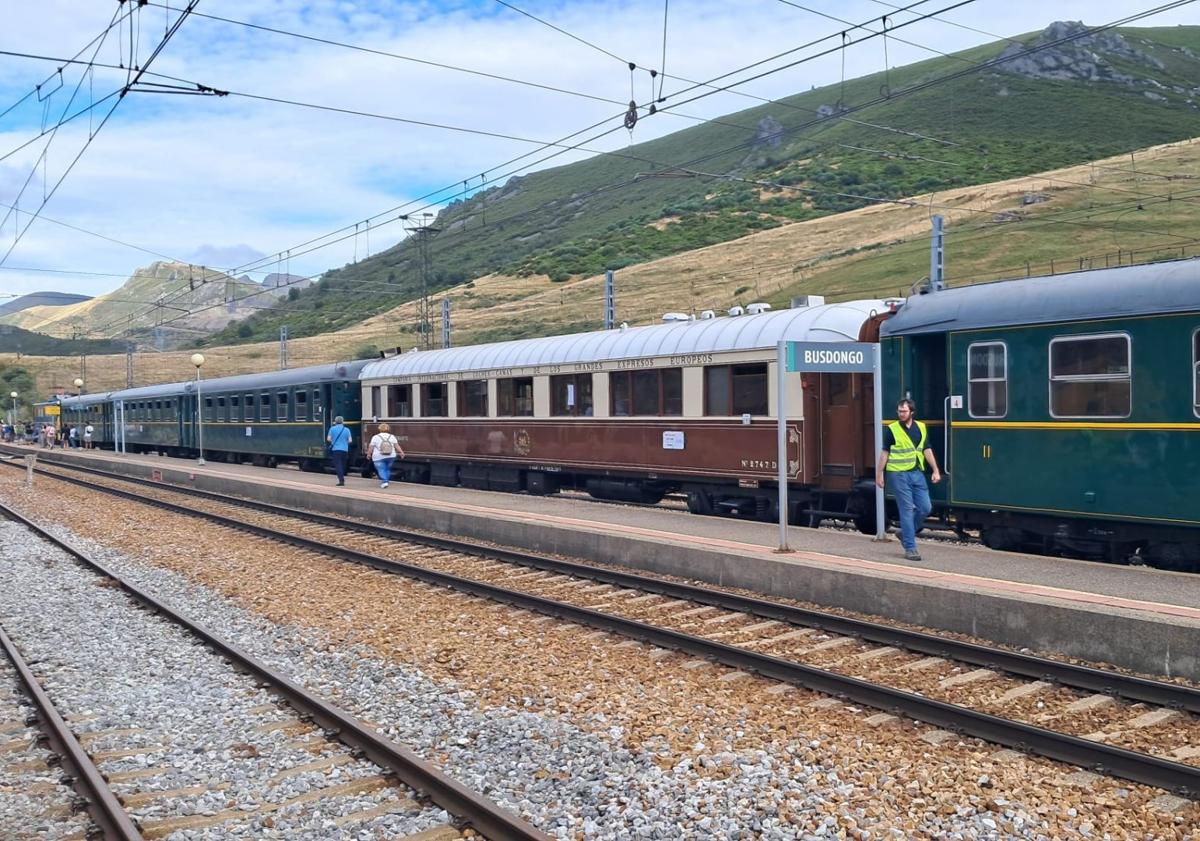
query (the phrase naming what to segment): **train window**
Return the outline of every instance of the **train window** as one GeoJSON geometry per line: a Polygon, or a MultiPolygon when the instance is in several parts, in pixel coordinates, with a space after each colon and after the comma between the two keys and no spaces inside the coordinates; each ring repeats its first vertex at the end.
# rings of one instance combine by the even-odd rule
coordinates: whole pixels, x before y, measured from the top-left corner
{"type": "Polygon", "coordinates": [[[216,420],[219,422],[224,422],[229,420],[226,397],[220,395],[217,399],[217,415],[216,420]]]}
{"type": "Polygon", "coordinates": [[[244,418],[245,422],[253,422],[257,420],[257,414],[256,399],[255,395],[251,393],[243,394],[244,418]]]}
{"type": "Polygon", "coordinates": [[[591,416],[593,412],[593,378],[591,373],[559,375],[550,377],[551,397],[551,414],[555,416],[591,416]]]}
{"type": "Polygon", "coordinates": [[[294,401],[295,405],[295,416],[297,421],[305,421],[309,420],[309,412],[308,395],[307,391],[298,389],[295,393],[294,401]]]}
{"type": "Polygon", "coordinates": [[[290,420],[289,411],[289,393],[285,391],[277,392],[277,398],[276,402],[277,406],[276,416],[276,420],[283,422],[290,420]]]}
{"type": "Polygon", "coordinates": [[[468,380],[458,382],[458,395],[457,416],[462,417],[486,417],[488,413],[488,397],[487,380],[468,380]]]}
{"type": "Polygon", "coordinates": [[[497,380],[497,416],[533,416],[533,380],[531,376],[521,378],[506,378],[497,380]]]}
{"type": "Polygon", "coordinates": [[[204,403],[203,420],[210,423],[213,419],[213,397],[204,397],[204,403]]]}
{"type": "Polygon", "coordinates": [[[617,416],[661,416],[682,414],[682,368],[629,372],[616,372],[610,376],[612,399],[612,415],[617,416]]]}
{"type": "Polygon", "coordinates": [[[1193,396],[1194,414],[1200,417],[1200,328],[1193,333],[1193,354],[1192,358],[1193,370],[1193,396]]]}
{"type": "Polygon", "coordinates": [[[971,344],[968,348],[968,412],[971,417],[984,418],[997,418],[1007,416],[1007,346],[1001,342],[971,344]]]}
{"type": "Polygon", "coordinates": [[[610,391],[612,404],[611,411],[612,416],[628,416],[632,414],[631,380],[628,372],[616,372],[610,375],[610,391]]]}
{"type": "Polygon", "coordinates": [[[321,388],[314,388],[312,391],[312,410],[314,420],[322,418],[323,412],[323,407],[321,397],[321,388]]]}
{"type": "Polygon", "coordinates": [[[705,367],[705,399],[706,415],[728,416],[753,415],[764,415],[768,414],[767,363],[705,367]]]}
{"type": "Polygon", "coordinates": [[[269,422],[273,420],[271,395],[268,393],[260,393],[259,398],[259,410],[261,422],[269,422]]]}
{"type": "Polygon", "coordinates": [[[437,383],[426,383],[421,385],[421,413],[423,417],[448,417],[447,383],[441,382],[437,383]]]}
{"type": "Polygon", "coordinates": [[[665,416],[682,416],[682,368],[673,368],[660,371],[661,377],[662,407],[661,414],[665,416]]]}
{"type": "Polygon", "coordinates": [[[1050,412],[1053,417],[1074,418],[1099,417],[1128,417],[1131,409],[1131,357],[1129,336],[1122,334],[1054,338],[1050,344],[1050,412]]]}
{"type": "Polygon", "coordinates": [[[413,413],[412,400],[412,387],[408,385],[393,385],[388,387],[388,405],[389,417],[412,417],[413,413]]]}
{"type": "Polygon", "coordinates": [[[240,395],[231,395],[229,398],[229,421],[239,423],[243,420],[241,403],[241,399],[240,395]]]}

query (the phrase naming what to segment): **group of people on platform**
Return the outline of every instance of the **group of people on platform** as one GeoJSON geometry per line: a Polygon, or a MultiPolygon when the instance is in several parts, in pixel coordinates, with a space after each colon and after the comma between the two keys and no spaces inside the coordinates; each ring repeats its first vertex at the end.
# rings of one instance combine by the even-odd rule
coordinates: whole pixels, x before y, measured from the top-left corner
{"type": "MultiPolygon", "coordinates": [[[[371,439],[368,445],[367,454],[372,462],[382,488],[389,487],[392,467],[397,458],[404,458],[405,454],[396,436],[390,433],[390,427],[387,423],[379,424],[378,431],[371,439]]],[[[337,478],[337,485],[343,487],[349,455],[349,449],[353,441],[353,437],[342,416],[336,416],[327,436],[327,442],[337,478]]]]}
{"type": "MultiPolygon", "coordinates": [[[[93,449],[95,429],[91,424],[66,427],[60,430],[53,424],[38,425],[35,430],[34,424],[26,423],[24,429],[24,439],[41,447],[49,449],[57,445],[62,448],[93,449]]],[[[5,424],[3,435],[4,441],[11,442],[16,440],[16,431],[11,424],[5,424]]]]}

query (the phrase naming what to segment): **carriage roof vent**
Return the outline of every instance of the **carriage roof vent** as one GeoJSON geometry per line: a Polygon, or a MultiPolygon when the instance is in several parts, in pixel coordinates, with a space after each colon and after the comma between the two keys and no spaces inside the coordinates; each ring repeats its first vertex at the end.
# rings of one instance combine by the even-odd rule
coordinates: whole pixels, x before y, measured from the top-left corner
{"type": "Polygon", "coordinates": [[[688,314],[679,312],[668,312],[663,315],[661,319],[664,323],[686,322],[690,320],[690,316],[688,314]]]}
{"type": "Polygon", "coordinates": [[[747,314],[755,315],[772,310],[772,306],[768,303],[762,302],[756,302],[747,305],[746,310],[747,314]]]}
{"type": "Polygon", "coordinates": [[[699,316],[700,320],[710,320],[715,318],[716,314],[713,310],[709,309],[701,312],[699,316]]]}
{"type": "Polygon", "coordinates": [[[739,316],[745,314],[745,309],[739,305],[735,305],[728,310],[728,316],[739,316]]]}
{"type": "Polygon", "coordinates": [[[825,297],[820,295],[806,295],[791,298],[791,308],[803,308],[807,307],[820,306],[825,304],[825,297]]]}

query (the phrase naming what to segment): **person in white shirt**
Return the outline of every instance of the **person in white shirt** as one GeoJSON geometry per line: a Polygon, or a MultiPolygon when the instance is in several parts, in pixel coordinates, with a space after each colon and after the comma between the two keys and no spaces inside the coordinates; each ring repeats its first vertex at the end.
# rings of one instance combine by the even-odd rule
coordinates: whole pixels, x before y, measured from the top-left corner
{"type": "Polygon", "coordinates": [[[376,472],[380,480],[380,488],[387,488],[390,483],[391,468],[396,458],[404,458],[404,453],[396,437],[390,433],[390,426],[385,423],[378,426],[378,431],[371,439],[368,446],[368,456],[372,461],[376,472]]]}
{"type": "Polygon", "coordinates": [[[90,423],[84,427],[84,447],[87,449],[93,449],[93,440],[94,428],[90,423]]]}

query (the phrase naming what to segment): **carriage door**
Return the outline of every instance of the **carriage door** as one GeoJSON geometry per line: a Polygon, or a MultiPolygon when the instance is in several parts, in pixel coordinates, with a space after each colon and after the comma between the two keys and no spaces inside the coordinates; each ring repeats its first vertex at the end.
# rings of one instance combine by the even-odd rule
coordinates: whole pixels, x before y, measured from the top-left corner
{"type": "Polygon", "coordinates": [[[821,375],[821,460],[822,488],[826,490],[849,491],[858,472],[857,462],[861,445],[861,432],[854,405],[853,392],[855,376],[848,373],[830,373],[821,375]]]}
{"type": "Polygon", "coordinates": [[[322,426],[321,439],[323,442],[327,434],[331,420],[327,411],[329,386],[328,384],[312,388],[312,417],[314,421],[320,422],[322,426]]]}
{"type": "MultiPolygon", "coordinates": [[[[936,455],[940,466],[945,470],[953,469],[945,452],[947,399],[949,394],[948,359],[947,353],[948,335],[943,333],[912,337],[911,376],[905,387],[917,406],[917,418],[928,425],[929,446],[936,455]]],[[[949,480],[937,485],[930,485],[931,497],[936,500],[948,500],[949,480]]],[[[894,418],[894,407],[884,406],[885,415],[894,418]]]]}

